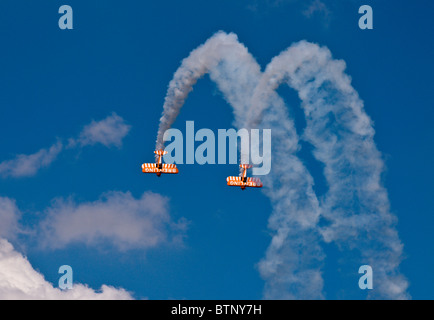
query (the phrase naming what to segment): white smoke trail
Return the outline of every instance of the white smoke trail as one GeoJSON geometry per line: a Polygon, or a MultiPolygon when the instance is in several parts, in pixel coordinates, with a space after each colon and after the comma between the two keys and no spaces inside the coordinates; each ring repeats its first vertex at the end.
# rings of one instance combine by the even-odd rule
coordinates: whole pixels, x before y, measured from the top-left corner
{"type": "MultiPolygon", "coordinates": [[[[254,123],[270,112],[273,113],[272,107],[276,89],[284,82],[297,91],[301,100],[307,122],[303,138],[315,147],[314,156],[325,165],[324,173],[329,189],[321,206],[322,214],[329,224],[320,230],[326,242],[336,242],[341,248],[356,249],[361,253],[360,261],[370,264],[373,268],[377,286],[374,297],[393,299],[404,299],[409,297],[406,292],[408,285],[407,281],[399,272],[399,265],[402,259],[402,246],[395,228],[395,218],[390,212],[388,195],[381,183],[381,174],[384,168],[384,164],[373,140],[374,132],[370,119],[365,113],[363,103],[351,85],[351,79],[344,73],[345,65],[343,61],[333,60],[329,50],[307,42],[303,41],[292,46],[273,59],[266,69],[252,99],[252,107],[248,123],[254,123]]],[[[267,265],[280,258],[281,254],[270,254],[275,251],[273,243],[266,258],[262,261],[262,265],[267,265]]],[[[277,232],[276,238],[286,228],[279,224],[271,225],[277,232]]],[[[294,239],[288,238],[288,242],[294,239]]]]}
{"type": "Polygon", "coordinates": [[[234,113],[237,121],[247,110],[248,102],[245,98],[249,93],[252,94],[255,86],[260,75],[260,69],[256,62],[245,47],[239,43],[235,34],[227,34],[222,32],[218,32],[199,47],[190,53],[189,57],[183,60],[181,65],[175,73],[169,85],[163,108],[163,114],[161,118],[158,133],[156,146],[158,150],[164,146],[163,137],[165,131],[170,128],[178,115],[188,95],[192,90],[197,81],[206,74],[211,73],[210,75],[213,80],[217,78],[222,79],[219,82],[220,89],[226,93],[225,97],[231,104],[234,108],[234,113]],[[222,73],[228,77],[224,82],[222,73]]]}
{"type": "MultiPolygon", "coordinates": [[[[273,107],[274,112],[265,117],[264,128],[272,128],[273,142],[273,151],[283,156],[276,158],[271,174],[267,178],[267,195],[270,197],[275,215],[283,218],[270,223],[284,226],[286,231],[281,230],[281,237],[285,239],[290,236],[296,239],[287,250],[288,254],[282,256],[282,261],[275,261],[267,266],[268,270],[280,270],[288,276],[273,279],[273,281],[286,289],[274,294],[265,293],[267,298],[323,298],[322,289],[323,283],[320,271],[320,265],[323,257],[322,250],[319,246],[319,235],[315,228],[319,215],[319,205],[312,188],[313,180],[308,171],[294,154],[298,149],[298,138],[292,122],[288,117],[284,102],[276,95],[275,99],[280,102],[273,107]],[[281,292],[292,292],[286,294],[281,292]]],[[[217,83],[225,98],[233,108],[235,117],[235,125],[240,128],[250,110],[250,100],[261,75],[260,67],[244,46],[238,42],[236,35],[219,32],[190,54],[188,58],[184,59],[181,66],[176,72],[173,79],[170,83],[164,106],[157,139],[157,149],[163,146],[162,138],[164,133],[174,121],[193,86],[204,74],[209,73],[212,80],[217,83]]],[[[275,244],[279,239],[273,239],[275,244]]]]}
{"type": "Polygon", "coordinates": [[[407,283],[398,271],[402,248],[393,225],[393,216],[389,213],[387,195],[379,180],[383,164],[372,139],[374,132],[362,104],[344,72],[344,62],[332,60],[328,50],[303,41],[293,46],[272,61],[263,74],[245,47],[238,42],[236,35],[219,32],[194,51],[184,60],[170,83],[158,132],[157,149],[164,147],[163,134],[173,123],[192,88],[199,78],[208,73],[233,108],[235,117],[235,125],[239,128],[253,128],[259,126],[272,129],[274,158],[272,172],[264,179],[265,191],[274,208],[268,224],[274,235],[264,259],[259,264],[260,273],[266,281],[264,297],[274,299],[303,298],[307,299],[322,298],[323,282],[321,272],[323,253],[319,243],[321,235],[325,240],[345,244],[346,239],[351,247],[359,249],[364,259],[368,259],[376,273],[380,297],[404,298],[407,283]],[[295,155],[299,147],[299,140],[293,122],[288,116],[285,104],[275,91],[284,80],[297,91],[302,99],[307,121],[304,138],[315,147],[315,157],[326,165],[325,173],[330,189],[322,205],[326,217],[330,223],[326,228],[319,228],[320,207],[313,189],[313,179],[302,163],[295,155]],[[363,230],[368,234],[361,242],[357,241],[363,230]],[[359,207],[357,211],[351,210],[355,206],[359,207]]]}

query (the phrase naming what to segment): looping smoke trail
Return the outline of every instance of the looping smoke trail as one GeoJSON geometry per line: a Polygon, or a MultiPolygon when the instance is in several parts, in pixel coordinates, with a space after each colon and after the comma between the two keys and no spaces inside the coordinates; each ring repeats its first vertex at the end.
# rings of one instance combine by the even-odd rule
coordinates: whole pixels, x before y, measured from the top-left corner
{"type": "Polygon", "coordinates": [[[274,299],[303,298],[308,299],[323,298],[321,266],[324,255],[319,243],[321,238],[359,249],[363,258],[368,259],[374,267],[381,297],[406,298],[406,281],[398,272],[402,248],[393,224],[395,218],[389,213],[387,195],[380,182],[383,163],[373,141],[374,132],[369,119],[363,111],[363,105],[351,85],[349,77],[344,74],[345,64],[341,61],[332,60],[329,50],[304,41],[291,47],[273,60],[262,75],[259,66],[243,45],[238,42],[236,35],[219,32],[185,58],[169,85],[157,138],[157,148],[164,147],[163,136],[165,131],[170,128],[197,80],[208,72],[233,108],[236,127],[253,128],[257,125],[263,128],[271,128],[273,133],[273,154],[279,155],[274,158],[272,172],[264,178],[266,195],[270,198],[273,208],[269,221],[269,227],[274,233],[265,257],[259,264],[260,273],[266,281],[264,297],[274,299]],[[285,104],[275,91],[285,81],[300,94],[308,124],[303,137],[315,147],[314,156],[325,164],[325,175],[329,184],[329,192],[320,207],[312,187],[313,179],[302,163],[295,155],[299,147],[299,140],[293,122],[288,116],[285,104]],[[320,210],[324,211],[324,217],[330,222],[326,228],[318,228],[320,210]],[[362,241],[358,241],[363,231],[368,234],[362,241]]]}
{"type": "MultiPolygon", "coordinates": [[[[396,218],[391,214],[387,193],[381,183],[381,174],[384,168],[384,163],[373,139],[374,133],[371,121],[364,111],[363,103],[351,85],[351,80],[344,72],[346,66],[343,61],[333,60],[329,50],[308,42],[302,41],[292,46],[273,59],[266,69],[255,91],[252,101],[252,112],[248,122],[256,122],[268,112],[277,88],[284,82],[297,91],[301,100],[307,122],[303,138],[314,146],[314,157],[325,165],[324,173],[330,189],[321,204],[322,217],[327,221],[327,225],[319,230],[326,242],[336,242],[341,248],[356,249],[361,253],[360,261],[368,262],[374,269],[377,287],[372,296],[390,299],[405,299],[410,297],[406,292],[408,285],[407,280],[399,272],[399,265],[402,259],[402,245],[395,228],[396,218]]],[[[266,258],[262,263],[266,264],[277,259],[276,254],[266,258]]],[[[275,228],[278,236],[285,227],[278,224],[275,228]]]]}
{"type": "MultiPolygon", "coordinates": [[[[271,225],[281,225],[287,228],[279,234],[284,238],[291,236],[298,242],[291,242],[292,248],[286,249],[287,254],[283,255],[281,261],[260,265],[261,270],[275,270],[287,276],[275,277],[274,282],[282,288],[274,294],[265,293],[266,298],[323,298],[322,289],[323,283],[320,271],[320,263],[323,257],[322,250],[318,245],[320,237],[315,227],[319,218],[319,204],[312,187],[313,179],[299,159],[294,155],[298,148],[298,137],[292,121],[288,116],[286,107],[279,96],[275,95],[274,112],[266,115],[263,122],[265,128],[273,128],[273,152],[282,156],[275,157],[273,170],[266,180],[266,192],[272,203],[275,217],[282,217],[270,222],[271,225]]],[[[157,141],[157,148],[163,146],[162,138],[164,133],[173,123],[193,86],[204,74],[209,73],[210,77],[218,86],[228,103],[233,107],[236,127],[241,128],[251,108],[250,104],[251,98],[262,74],[259,65],[244,46],[239,43],[236,35],[219,32],[194,51],[184,60],[171,81],[165,101],[157,141]]],[[[268,256],[281,249],[276,247],[269,250],[268,256]]]]}
{"type": "Polygon", "coordinates": [[[233,106],[234,110],[235,120],[239,121],[247,111],[249,99],[244,99],[252,94],[261,73],[259,66],[250,54],[245,46],[238,42],[236,34],[227,34],[223,32],[218,32],[199,47],[190,53],[189,57],[185,58],[169,84],[158,131],[156,146],[158,150],[164,146],[163,137],[165,131],[170,128],[178,115],[189,93],[193,90],[193,86],[197,83],[198,79],[209,73],[212,80],[217,81],[220,89],[225,95],[226,100],[233,106]]]}

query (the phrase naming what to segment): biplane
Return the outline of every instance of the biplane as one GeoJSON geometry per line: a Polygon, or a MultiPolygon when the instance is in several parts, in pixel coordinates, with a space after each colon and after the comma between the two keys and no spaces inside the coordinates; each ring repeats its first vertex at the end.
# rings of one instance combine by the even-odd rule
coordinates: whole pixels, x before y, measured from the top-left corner
{"type": "Polygon", "coordinates": [[[263,185],[260,179],[258,178],[247,177],[247,170],[252,167],[252,165],[242,164],[240,166],[243,170],[243,172],[239,175],[241,176],[229,176],[227,179],[227,185],[229,186],[233,186],[240,187],[243,191],[247,187],[261,188],[263,185]]]}
{"type": "Polygon", "coordinates": [[[167,152],[163,150],[157,150],[153,152],[156,154],[156,163],[146,163],[142,164],[142,172],[145,173],[154,173],[159,177],[160,177],[162,173],[167,174],[177,174],[179,171],[175,164],[166,164],[162,163],[162,158],[167,152]]]}

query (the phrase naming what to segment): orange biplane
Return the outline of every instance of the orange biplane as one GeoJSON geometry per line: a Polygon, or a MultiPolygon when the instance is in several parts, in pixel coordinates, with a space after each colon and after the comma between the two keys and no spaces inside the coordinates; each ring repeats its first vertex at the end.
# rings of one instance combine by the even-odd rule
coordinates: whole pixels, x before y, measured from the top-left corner
{"type": "Polygon", "coordinates": [[[158,177],[160,177],[162,173],[169,174],[177,174],[179,171],[175,164],[164,164],[162,163],[162,159],[163,155],[167,154],[167,152],[163,150],[157,150],[153,152],[158,156],[156,163],[146,163],[142,164],[142,172],[145,173],[156,173],[158,177]]]}
{"type": "Polygon", "coordinates": [[[252,165],[242,164],[241,163],[240,167],[243,168],[243,172],[240,176],[234,177],[236,176],[231,176],[227,178],[227,185],[230,186],[234,186],[241,187],[242,190],[245,190],[246,187],[250,187],[261,188],[263,185],[260,179],[259,178],[255,178],[247,177],[247,169],[252,168],[252,165]]]}

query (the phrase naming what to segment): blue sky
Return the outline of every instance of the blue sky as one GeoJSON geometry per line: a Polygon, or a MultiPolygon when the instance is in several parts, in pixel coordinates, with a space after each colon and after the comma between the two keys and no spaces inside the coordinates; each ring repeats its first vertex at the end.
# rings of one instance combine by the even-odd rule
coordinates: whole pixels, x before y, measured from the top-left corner
{"type": "MultiPolygon", "coordinates": [[[[271,239],[267,224],[272,208],[271,201],[258,190],[241,191],[226,187],[225,177],[237,173],[237,165],[179,165],[180,175],[159,178],[141,173],[140,164],[152,160],[158,126],[167,87],[183,58],[219,30],[234,32],[263,68],[275,56],[295,42],[305,40],[328,47],[334,58],[344,60],[354,88],[364,102],[366,112],[374,122],[376,144],[387,165],[382,181],[388,192],[392,212],[398,219],[397,231],[404,246],[404,260],[399,268],[410,284],[408,291],[414,299],[433,299],[434,261],[432,248],[434,155],[432,145],[434,130],[429,121],[433,118],[432,78],[433,34],[432,16],[434,5],[425,1],[366,2],[362,1],[168,1],[161,2],[127,1],[68,1],[74,12],[74,30],[59,30],[58,25],[60,1],[5,1],[0,3],[0,38],[3,44],[0,56],[0,134],[0,163],[49,148],[59,142],[64,146],[55,159],[32,174],[25,176],[0,176],[0,197],[14,201],[19,211],[18,232],[0,230],[0,236],[12,243],[17,251],[26,256],[32,267],[56,287],[60,265],[70,265],[74,271],[74,281],[98,289],[104,284],[128,290],[135,299],[262,299],[264,285],[256,264],[263,258],[271,239]],[[161,203],[160,220],[150,226],[163,234],[155,240],[146,232],[133,243],[118,243],[119,238],[83,238],[79,230],[88,230],[101,224],[86,219],[86,208],[103,204],[116,197],[108,192],[116,192],[123,200],[119,208],[126,208],[125,219],[142,218],[152,212],[152,204],[140,209],[142,195],[146,192],[152,202],[161,203]],[[65,217],[82,209],[84,213],[76,226],[79,241],[71,241],[56,228],[56,216],[65,217]],[[358,9],[363,3],[372,5],[374,12],[374,30],[360,30],[358,9]],[[97,124],[116,129],[111,141],[103,141],[92,128],[97,124]],[[310,5],[320,9],[308,14],[310,5]]],[[[186,120],[194,120],[196,128],[232,128],[232,111],[214,83],[206,76],[194,88],[174,125],[184,132],[186,120]]],[[[367,298],[367,293],[357,287],[359,265],[341,261],[353,253],[339,250],[335,245],[322,243],[325,255],[323,273],[325,297],[329,299],[367,298]]],[[[320,194],[327,190],[321,168],[305,145],[299,155],[316,181],[315,191],[320,194]]],[[[290,107],[298,132],[306,125],[297,95],[283,85],[278,91],[290,107]]],[[[114,223],[124,215],[115,209],[106,215],[114,223]]],[[[148,221],[140,220],[147,229],[148,221]]]]}

